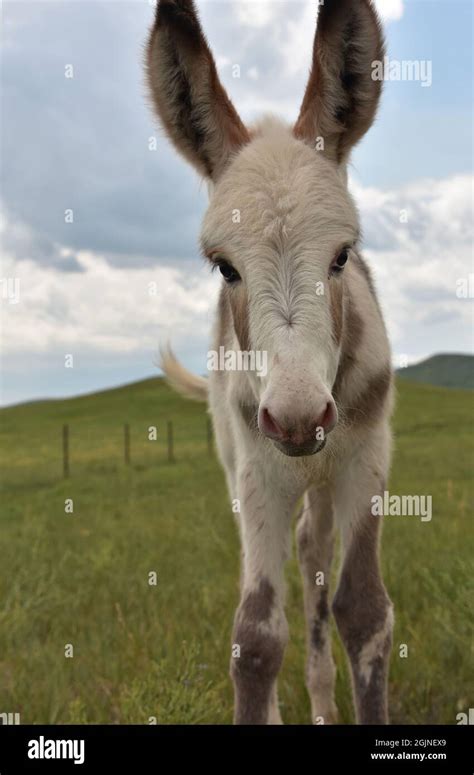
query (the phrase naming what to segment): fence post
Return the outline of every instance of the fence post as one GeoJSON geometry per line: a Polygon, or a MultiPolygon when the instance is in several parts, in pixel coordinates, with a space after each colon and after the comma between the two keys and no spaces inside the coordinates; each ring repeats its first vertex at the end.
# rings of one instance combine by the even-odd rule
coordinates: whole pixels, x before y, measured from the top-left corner
{"type": "Polygon", "coordinates": [[[124,460],[125,464],[130,465],[130,427],[128,423],[124,423],[124,460]]]}
{"type": "Polygon", "coordinates": [[[174,453],[173,427],[172,421],[168,421],[167,426],[167,435],[168,457],[168,462],[175,462],[174,453]]]}
{"type": "Polygon", "coordinates": [[[212,423],[210,419],[211,418],[207,418],[207,444],[208,452],[209,456],[212,456],[213,452],[213,438],[212,423]]]}
{"type": "Polygon", "coordinates": [[[65,478],[69,478],[69,428],[68,424],[64,424],[62,431],[62,437],[63,459],[63,474],[65,478]]]}

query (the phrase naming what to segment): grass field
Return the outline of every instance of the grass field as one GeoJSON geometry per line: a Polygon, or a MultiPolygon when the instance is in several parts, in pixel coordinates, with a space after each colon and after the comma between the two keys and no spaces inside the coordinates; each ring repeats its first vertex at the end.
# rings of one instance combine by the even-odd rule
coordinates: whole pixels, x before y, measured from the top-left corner
{"type": "MultiPolygon", "coordinates": [[[[41,402],[5,409],[1,413],[2,505],[0,527],[0,712],[21,712],[21,723],[148,723],[152,716],[160,723],[230,723],[232,716],[232,694],[228,671],[232,618],[238,599],[238,541],[219,466],[206,450],[206,414],[203,406],[181,400],[158,379],[71,400],[41,402]],[[71,435],[71,477],[62,478],[61,427],[69,422],[71,435]],[[166,460],[166,421],[174,421],[176,463],[166,460]],[[132,465],[123,463],[123,422],[131,423],[132,465]],[[148,426],[158,427],[158,441],[148,441],[148,426]],[[74,514],[65,513],[65,499],[73,498],[74,514]],[[74,646],[74,658],[65,658],[66,643],[74,646]],[[149,585],[149,572],[157,572],[157,585],[149,585]]],[[[456,723],[456,714],[474,706],[474,574],[472,393],[400,382],[395,427],[395,450],[390,492],[433,495],[433,521],[422,523],[418,517],[390,517],[384,522],[383,563],[386,583],[395,606],[396,624],[390,682],[391,719],[395,723],[456,723]],[[399,657],[399,644],[408,644],[408,658],[399,657]]],[[[310,723],[310,709],[304,686],[304,627],[299,573],[294,555],[287,568],[290,640],[280,680],[281,710],[286,723],[310,723]]],[[[342,648],[336,637],[337,697],[342,723],[353,723],[349,677],[342,648]]]]}

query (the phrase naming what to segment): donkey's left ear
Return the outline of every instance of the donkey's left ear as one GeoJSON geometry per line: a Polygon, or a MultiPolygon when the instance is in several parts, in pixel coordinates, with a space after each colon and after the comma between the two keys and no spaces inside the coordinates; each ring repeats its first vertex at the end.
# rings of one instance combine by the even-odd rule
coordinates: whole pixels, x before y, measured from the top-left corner
{"type": "Polygon", "coordinates": [[[150,36],[147,52],[147,74],[154,105],[168,135],[178,150],[204,175],[214,180],[218,177],[232,153],[249,140],[248,133],[220,82],[217,73],[215,63],[201,28],[193,0],[160,0],[157,7],[155,24],[150,36]]]}
{"type": "Polygon", "coordinates": [[[324,142],[324,151],[328,157],[339,163],[345,160],[350,150],[361,138],[373,122],[381,91],[381,81],[372,78],[374,71],[373,63],[384,60],[384,41],[380,22],[371,0],[324,0],[319,12],[313,51],[312,68],[298,119],[294,129],[294,135],[308,143],[315,144],[320,137],[324,142]]]}

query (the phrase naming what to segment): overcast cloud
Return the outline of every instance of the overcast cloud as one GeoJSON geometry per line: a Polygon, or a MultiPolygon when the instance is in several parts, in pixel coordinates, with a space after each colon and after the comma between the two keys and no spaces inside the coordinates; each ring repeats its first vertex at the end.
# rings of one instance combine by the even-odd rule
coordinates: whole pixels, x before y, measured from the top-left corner
{"type": "MultiPolygon", "coordinates": [[[[3,176],[1,206],[2,278],[19,278],[21,291],[19,303],[2,298],[3,401],[9,402],[37,395],[60,395],[151,374],[158,343],[170,337],[187,364],[203,372],[217,283],[198,256],[197,237],[207,198],[206,186],[171,149],[146,104],[142,68],[143,46],[154,11],[148,2],[61,2],[5,2],[2,58],[3,118],[2,154],[3,176]],[[74,352],[79,357],[76,382],[65,383],[64,354],[74,352]],[[72,210],[73,222],[66,222],[65,210],[72,210]],[[67,67],[73,67],[73,78],[64,77],[67,67]]],[[[445,51],[435,46],[442,29],[431,30],[433,69],[441,74],[430,90],[415,84],[387,84],[380,119],[355,154],[350,181],[361,211],[366,255],[373,266],[396,354],[417,358],[440,350],[471,350],[472,300],[457,297],[457,282],[471,273],[472,183],[468,138],[471,124],[469,105],[458,104],[446,85],[445,51]],[[459,128],[456,143],[442,141],[446,111],[439,107],[439,121],[429,122],[436,104],[447,105],[459,128]],[[424,137],[409,129],[418,118],[424,137]]],[[[316,2],[232,1],[197,3],[225,85],[246,122],[268,110],[291,120],[296,117],[308,72],[314,25],[316,2]],[[232,78],[234,64],[240,65],[240,78],[232,78]]],[[[395,54],[411,39],[413,55],[425,55],[422,19],[417,1],[379,0],[386,23],[389,45],[395,54]]],[[[435,21],[440,3],[428,3],[435,21]]],[[[451,3],[466,13],[466,3],[451,3]]],[[[451,67],[469,66],[469,54],[463,63],[451,67]]],[[[461,18],[459,35],[466,27],[461,18]]]]}

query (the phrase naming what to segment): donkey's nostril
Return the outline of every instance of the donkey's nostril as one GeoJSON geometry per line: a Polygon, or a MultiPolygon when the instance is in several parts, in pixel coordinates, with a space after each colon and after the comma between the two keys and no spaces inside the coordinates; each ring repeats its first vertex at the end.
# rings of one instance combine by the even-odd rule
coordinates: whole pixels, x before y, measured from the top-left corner
{"type": "Polygon", "coordinates": [[[284,433],[273,416],[265,406],[259,411],[258,423],[260,431],[265,435],[276,440],[283,439],[284,433]]]}
{"type": "Polygon", "coordinates": [[[333,400],[329,400],[323,412],[316,423],[316,429],[321,428],[325,434],[330,432],[336,424],[337,420],[337,411],[333,400]]]}

